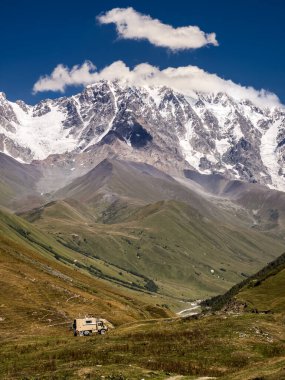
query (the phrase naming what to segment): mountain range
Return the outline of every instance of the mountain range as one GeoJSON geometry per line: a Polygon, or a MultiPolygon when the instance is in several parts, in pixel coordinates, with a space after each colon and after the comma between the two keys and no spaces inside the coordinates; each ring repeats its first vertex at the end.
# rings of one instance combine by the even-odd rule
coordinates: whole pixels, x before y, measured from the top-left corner
{"type": "Polygon", "coordinates": [[[55,189],[55,183],[63,185],[82,174],[86,173],[105,158],[118,158],[123,160],[144,162],[170,173],[181,173],[186,169],[194,169],[203,174],[219,173],[229,179],[261,184],[281,191],[285,189],[285,182],[283,170],[284,162],[285,128],[285,111],[283,107],[260,108],[248,100],[236,100],[227,93],[196,93],[195,97],[190,97],[166,87],[131,86],[121,81],[100,81],[87,87],[75,96],[44,100],[34,106],[27,105],[23,101],[9,102],[4,93],[0,94],[0,151],[24,163],[32,163],[41,169],[44,178],[38,186],[44,193],[55,189]]]}

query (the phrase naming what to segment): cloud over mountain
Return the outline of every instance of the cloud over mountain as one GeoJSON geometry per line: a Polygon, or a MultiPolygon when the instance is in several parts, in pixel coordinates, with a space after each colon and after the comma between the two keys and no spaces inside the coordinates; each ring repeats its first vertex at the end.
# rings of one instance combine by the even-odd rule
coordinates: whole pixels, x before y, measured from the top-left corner
{"type": "Polygon", "coordinates": [[[187,95],[195,97],[195,92],[211,93],[224,92],[237,99],[249,99],[257,105],[262,107],[267,106],[276,106],[280,105],[278,97],[274,94],[263,89],[257,90],[252,87],[247,87],[237,84],[230,80],[226,80],[215,74],[209,73],[195,66],[187,66],[174,68],[170,67],[162,70],[147,63],[140,64],[131,69],[123,61],[117,61],[99,71],[93,63],[89,61],[85,61],[82,65],[75,65],[70,69],[64,65],[60,64],[53,70],[51,74],[41,77],[34,85],[33,89],[34,93],[46,91],[55,91],[64,92],[68,86],[76,86],[92,84],[100,80],[117,80],[124,81],[131,85],[147,86],[168,86],[173,89],[187,95]]]}
{"type": "Polygon", "coordinates": [[[167,24],[163,24],[160,20],[151,18],[150,16],[142,14],[130,7],[128,8],[115,8],[97,17],[98,21],[102,24],[109,24],[114,23],[116,26],[117,32],[120,37],[124,39],[147,40],[152,44],[156,46],[168,48],[174,51],[178,50],[195,49],[211,44],[217,46],[218,44],[215,33],[205,33],[197,26],[187,26],[175,28],[172,26],[167,24]]]}

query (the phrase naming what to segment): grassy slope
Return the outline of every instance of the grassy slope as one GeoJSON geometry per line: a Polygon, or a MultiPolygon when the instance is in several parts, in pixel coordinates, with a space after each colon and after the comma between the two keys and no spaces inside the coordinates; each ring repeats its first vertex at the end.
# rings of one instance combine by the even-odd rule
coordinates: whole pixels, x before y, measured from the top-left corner
{"type": "Polygon", "coordinates": [[[162,316],[167,312],[155,306],[163,299],[151,297],[146,291],[138,293],[119,286],[119,280],[134,282],[143,287],[146,280],[118,267],[123,263],[130,268],[153,271],[154,277],[160,275],[159,285],[164,291],[181,296],[193,294],[198,279],[192,275],[197,271],[202,279],[204,290],[211,286],[219,288],[223,276],[230,284],[231,277],[241,273],[252,260],[264,260],[268,251],[274,254],[283,249],[281,243],[256,231],[234,227],[226,222],[215,224],[195,211],[192,207],[181,202],[158,202],[123,215],[126,222],[106,225],[95,223],[93,213],[85,206],[74,201],[60,201],[26,215],[50,234],[39,231],[35,226],[5,212],[0,212],[0,318],[1,343],[0,377],[7,379],[103,379],[118,380],[147,378],[155,380],[168,379],[172,373],[183,375],[183,379],[195,379],[199,376],[218,376],[224,379],[247,380],[251,379],[278,380],[284,379],[285,356],[284,305],[281,290],[284,285],[284,271],[278,265],[265,272],[248,288],[243,288],[238,297],[251,303],[251,307],[263,309],[262,303],[266,295],[266,306],[270,305],[274,314],[211,315],[196,319],[191,318],[141,321],[123,325],[103,337],[95,336],[89,339],[76,339],[66,329],[67,323],[76,314],[83,313],[100,314],[118,325],[141,318],[162,316]],[[113,285],[93,277],[100,274],[99,269],[113,285]],[[184,284],[189,284],[194,277],[193,288],[189,290],[184,284]],[[177,254],[187,265],[182,266],[177,260],[177,254]],[[93,274],[87,269],[91,264],[95,267],[93,274]],[[210,275],[209,269],[215,267],[215,275],[210,275]],[[160,265],[166,258],[170,265],[160,265]],[[208,264],[203,263],[205,252],[208,264]],[[109,262],[110,258],[114,261],[112,266],[109,262]],[[175,281],[171,277],[172,272],[175,276],[175,281]]]}
{"type": "Polygon", "coordinates": [[[30,220],[43,230],[48,231],[60,242],[76,250],[87,253],[91,257],[97,257],[124,269],[142,274],[155,281],[159,287],[160,293],[186,299],[203,297],[223,292],[232,285],[259,268],[269,260],[281,253],[283,248],[282,243],[275,239],[252,229],[247,229],[223,223],[212,222],[201,215],[189,205],[175,201],[162,201],[138,208],[125,218],[124,222],[112,224],[103,224],[95,222],[91,211],[77,201],[71,200],[50,203],[43,208],[35,210],[24,216],[30,220]],[[213,268],[214,274],[210,273],[213,268]]]}
{"type": "MultiPolygon", "coordinates": [[[[9,339],[1,345],[2,362],[0,366],[0,373],[6,379],[31,379],[35,376],[42,379],[89,379],[98,380],[104,377],[111,380],[138,380],[144,378],[155,380],[169,379],[178,375],[180,380],[196,379],[201,376],[212,376],[227,380],[283,380],[285,375],[285,340],[284,317],[285,313],[284,306],[272,310],[272,314],[244,313],[240,314],[226,313],[211,314],[194,317],[143,321],[122,325],[104,337],[95,336],[89,339],[73,338],[71,333],[59,333],[57,337],[45,336],[30,336],[17,341],[9,339]]],[[[282,292],[276,292],[275,280],[280,274],[284,281],[284,254],[279,259],[259,272],[260,273],[249,281],[262,284],[250,288],[251,300],[260,301],[256,296],[259,287],[267,283],[266,300],[270,304],[283,297],[282,292]]],[[[243,294],[244,287],[238,295],[243,294]]]]}
{"type": "Polygon", "coordinates": [[[23,214],[24,217],[46,231],[51,232],[58,241],[91,257],[97,257],[124,269],[146,276],[157,283],[160,293],[185,299],[199,298],[221,293],[260,268],[267,262],[280,254],[283,249],[281,238],[271,237],[255,228],[250,228],[253,219],[248,216],[249,212],[233,204],[225,203],[197,193],[164,173],[146,164],[104,159],[97,167],[53,195],[54,201],[41,208],[23,214]]]}
{"type": "Polygon", "coordinates": [[[252,277],[249,283],[240,290],[237,296],[238,300],[246,303],[250,309],[255,309],[259,311],[263,311],[266,310],[272,312],[280,312],[285,313],[285,293],[281,290],[285,289],[285,253],[283,255],[266,267],[256,275],[252,277]]]}
{"type": "MultiPolygon", "coordinates": [[[[23,220],[1,210],[0,217],[0,323],[1,337],[11,338],[20,335],[39,333],[44,334],[54,334],[57,330],[63,331],[73,318],[79,315],[92,314],[103,316],[117,325],[129,321],[156,316],[168,315],[169,311],[155,306],[159,299],[153,300],[147,292],[136,292],[124,288],[114,281],[112,285],[89,273],[85,270],[69,263],[64,258],[74,259],[80,255],[67,249],[23,220]]],[[[115,269],[109,267],[110,272],[115,269]]],[[[95,268],[96,262],[93,262],[95,268]]]]}
{"type": "Polygon", "coordinates": [[[246,310],[254,310],[260,312],[285,312],[285,297],[282,290],[285,286],[285,252],[282,255],[267,265],[258,272],[247,279],[236,285],[223,295],[215,297],[205,302],[205,306],[209,306],[216,310],[218,310],[228,305],[230,308],[231,303],[235,300],[246,304],[246,310]]]}
{"type": "Polygon", "coordinates": [[[42,337],[30,336],[23,340],[4,342],[1,347],[2,360],[0,366],[0,373],[6,379],[86,379],[100,380],[104,377],[110,380],[169,379],[176,374],[183,375],[179,379],[196,379],[200,376],[217,376],[222,379],[250,380],[255,379],[271,380],[284,379],[285,354],[284,341],[285,337],[282,319],[277,316],[259,315],[250,314],[232,317],[220,316],[210,316],[199,319],[148,321],[126,325],[112,331],[103,337],[99,336],[88,338],[74,338],[71,333],[52,337],[42,337]]]}

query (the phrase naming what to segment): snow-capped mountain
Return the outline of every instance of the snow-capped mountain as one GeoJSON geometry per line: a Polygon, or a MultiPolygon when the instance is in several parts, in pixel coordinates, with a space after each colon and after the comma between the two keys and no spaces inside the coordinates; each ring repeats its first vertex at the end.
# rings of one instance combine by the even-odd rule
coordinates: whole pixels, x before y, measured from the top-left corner
{"type": "Polygon", "coordinates": [[[69,170],[76,170],[79,166],[89,168],[95,163],[109,155],[132,160],[144,161],[160,168],[179,171],[191,167],[202,173],[222,172],[226,177],[265,184],[270,187],[285,191],[284,153],[285,149],[285,110],[281,108],[259,108],[248,100],[237,101],[225,93],[211,94],[197,93],[195,98],[184,95],[166,87],[136,87],[118,82],[101,81],[87,87],[80,93],[74,96],[42,101],[34,106],[27,105],[23,101],[11,102],[6,99],[5,94],[0,93],[0,150],[20,161],[29,163],[35,160],[45,160],[45,165],[69,162],[69,170]]]}

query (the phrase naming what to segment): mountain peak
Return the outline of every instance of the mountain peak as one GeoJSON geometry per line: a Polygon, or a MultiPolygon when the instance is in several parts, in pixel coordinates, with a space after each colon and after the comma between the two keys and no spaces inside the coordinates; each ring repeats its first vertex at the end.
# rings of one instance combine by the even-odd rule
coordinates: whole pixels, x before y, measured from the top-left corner
{"type": "Polygon", "coordinates": [[[6,94],[4,92],[0,92],[0,100],[6,100],[6,94]]]}

